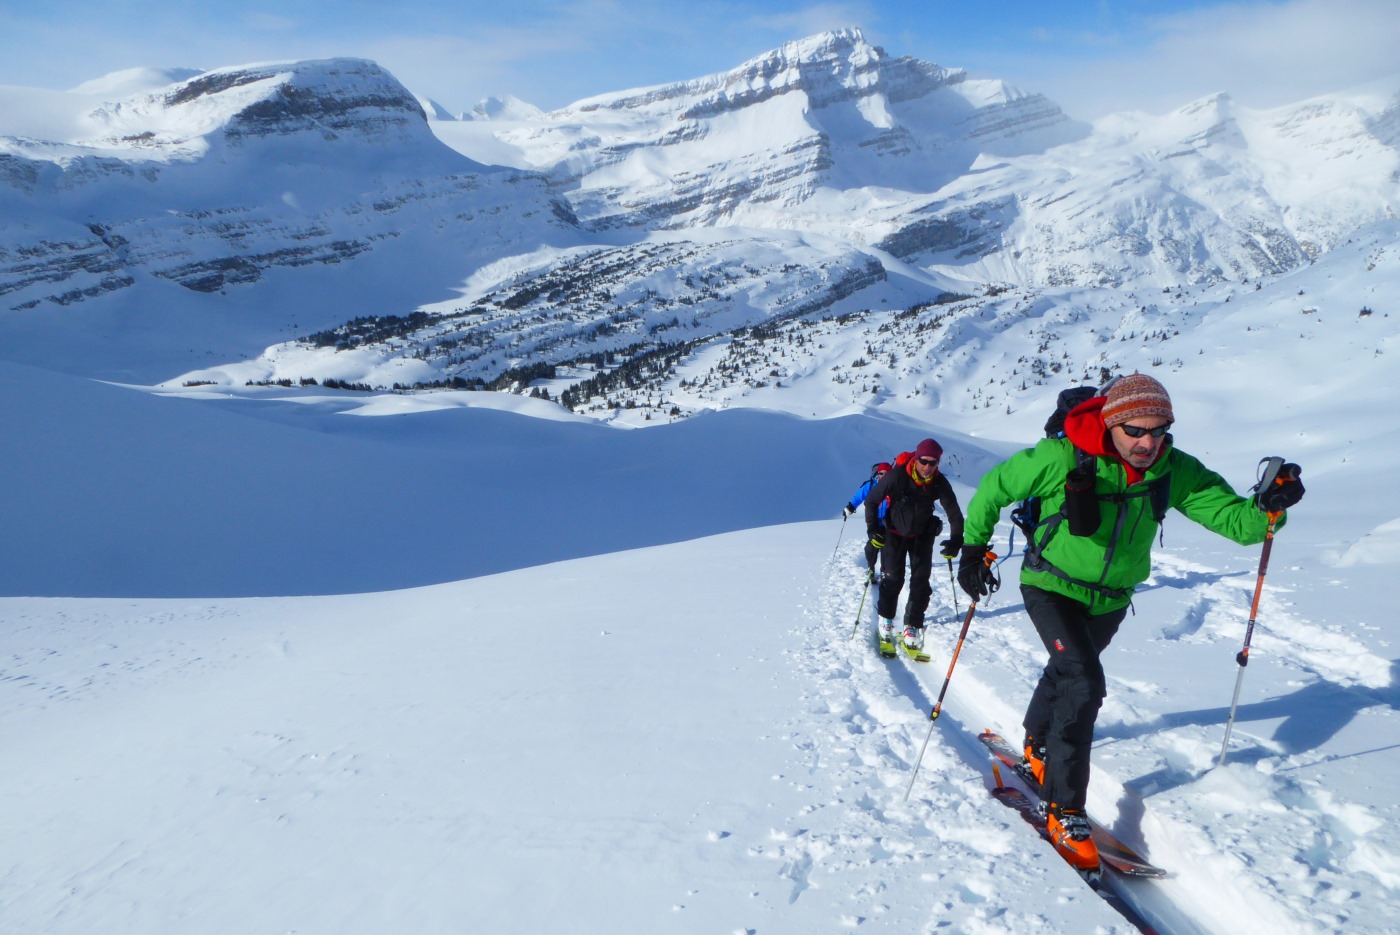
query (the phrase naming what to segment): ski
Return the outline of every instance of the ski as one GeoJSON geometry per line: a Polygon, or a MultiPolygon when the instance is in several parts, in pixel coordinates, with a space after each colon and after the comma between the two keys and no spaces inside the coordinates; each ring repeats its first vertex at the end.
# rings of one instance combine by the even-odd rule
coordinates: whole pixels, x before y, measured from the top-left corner
{"type": "Polygon", "coordinates": [[[898,641],[900,646],[909,657],[917,662],[926,663],[931,660],[931,656],[922,650],[910,648],[901,637],[898,641]]]}
{"type": "MultiPolygon", "coordinates": [[[[985,730],[977,736],[988,748],[994,757],[994,772],[998,778],[997,788],[992,794],[1010,807],[1014,808],[1044,836],[1044,813],[1040,799],[1040,784],[1025,766],[1022,753],[1014,748],[1001,736],[990,730],[985,730]],[[1001,785],[997,762],[1008,767],[1035,796],[1035,801],[1021,791],[1001,785]]],[[[1123,876],[1144,879],[1160,878],[1167,875],[1167,871],[1150,863],[1134,849],[1124,843],[1100,823],[1090,818],[1094,840],[1098,847],[1101,863],[1123,876]]]]}
{"type": "Polygon", "coordinates": [[[894,658],[897,654],[896,646],[894,641],[886,640],[879,626],[879,619],[877,615],[875,619],[875,633],[878,651],[882,658],[894,658]]]}

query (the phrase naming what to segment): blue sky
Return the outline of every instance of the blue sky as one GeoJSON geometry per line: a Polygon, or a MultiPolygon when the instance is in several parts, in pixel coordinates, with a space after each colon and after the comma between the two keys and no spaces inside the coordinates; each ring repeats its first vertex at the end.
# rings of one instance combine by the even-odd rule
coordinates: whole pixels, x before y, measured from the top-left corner
{"type": "Polygon", "coordinates": [[[1270,107],[1399,73],[1400,0],[1056,0],[908,0],[803,3],[774,0],[650,0],[520,0],[463,2],[290,0],[208,4],[154,0],[0,0],[0,84],[63,89],[120,69],[143,66],[213,68],[262,61],[350,56],[375,59],[415,92],[460,113],[485,96],[511,94],[547,109],[596,94],[691,78],[725,70],[788,41],[833,28],[855,26],[893,56],[908,55],[1047,94],[1075,117],[1091,118],[1116,110],[1166,111],[1215,91],[1230,91],[1245,106],[1270,107]]]}

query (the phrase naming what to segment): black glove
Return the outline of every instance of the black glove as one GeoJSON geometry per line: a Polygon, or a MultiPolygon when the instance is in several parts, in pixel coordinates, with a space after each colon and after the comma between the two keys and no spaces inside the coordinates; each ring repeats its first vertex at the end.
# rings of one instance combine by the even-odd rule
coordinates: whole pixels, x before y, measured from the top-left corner
{"type": "Polygon", "coordinates": [[[869,542],[872,547],[877,550],[882,549],[885,544],[885,536],[883,532],[879,530],[869,533],[869,542]]]}
{"type": "Polygon", "coordinates": [[[1255,497],[1256,505],[1262,510],[1269,513],[1281,512],[1296,504],[1304,495],[1305,489],[1300,479],[1300,467],[1294,463],[1286,463],[1280,468],[1276,480],[1265,489],[1258,492],[1255,497]]]}
{"type": "Polygon", "coordinates": [[[963,546],[963,541],[961,537],[942,540],[940,553],[945,559],[950,560],[958,555],[963,546]]]}
{"type": "Polygon", "coordinates": [[[998,589],[1000,582],[995,573],[987,563],[988,547],[984,545],[967,545],[962,548],[958,572],[958,583],[974,602],[998,589]]]}
{"type": "Polygon", "coordinates": [[[942,532],[944,525],[942,519],[935,515],[930,518],[930,523],[929,536],[936,537],[942,532]]]}
{"type": "Polygon", "coordinates": [[[847,518],[855,513],[855,508],[848,503],[843,506],[843,517],[847,518]]]}

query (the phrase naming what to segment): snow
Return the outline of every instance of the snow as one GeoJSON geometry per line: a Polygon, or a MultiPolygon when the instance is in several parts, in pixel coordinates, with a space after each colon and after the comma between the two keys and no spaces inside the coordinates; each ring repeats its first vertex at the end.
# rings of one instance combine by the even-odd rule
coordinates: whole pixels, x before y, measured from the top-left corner
{"type": "MultiPolygon", "coordinates": [[[[878,394],[837,386],[831,375],[860,354],[887,359],[896,309],[827,331],[780,382],[685,399],[700,415],[674,422],[621,413],[586,419],[544,401],[485,393],[347,393],[312,387],[183,386],[193,362],[242,376],[258,365],[256,339],[303,315],[334,325],[338,308],[403,310],[361,274],[298,273],[300,288],[232,294],[221,304],[170,285],[160,306],[7,317],[0,354],[0,682],[3,929],[23,933],[472,932],[1134,932],[1139,921],[1159,933],[1400,931],[1400,800],[1391,784],[1400,756],[1392,570],[1400,559],[1400,512],[1389,499],[1399,441],[1394,296],[1400,276],[1394,223],[1363,230],[1286,277],[1171,294],[1074,288],[1008,297],[922,341],[924,356],[887,369],[878,394]],[[937,722],[927,716],[946,679],[966,601],[936,569],[928,665],[878,659],[869,643],[871,600],[862,592],[861,529],[837,514],[870,465],[933,434],[964,505],[984,469],[1034,439],[1058,386],[997,387],[1010,365],[1048,331],[1075,361],[1109,353],[1147,371],[1159,354],[1178,415],[1177,443],[1246,490],[1259,457],[1278,453],[1301,463],[1309,491],[1274,544],[1227,762],[1217,764],[1261,555],[1170,517],[1149,578],[1105,660],[1111,689],[1097,729],[1090,811],[1171,873],[1158,882],[1109,881],[1111,902],[1096,895],[1014,814],[994,800],[981,728],[1013,736],[1044,657],[1013,587],[1019,560],[998,531],[1006,586],[975,615],[937,722]],[[66,342],[99,324],[107,346],[65,353],[66,342]],[[1172,344],[1123,337],[1179,327],[1172,344]]],[[[15,93],[17,121],[80,123],[102,95],[15,93]]],[[[545,246],[496,260],[502,274],[550,259],[545,246]]],[[[526,121],[453,121],[464,134],[478,123],[527,137],[526,121]]],[[[1246,114],[1241,132],[1265,132],[1269,114],[1246,114]]]]}
{"type": "MultiPolygon", "coordinates": [[[[292,390],[120,386],[8,363],[0,368],[3,432],[23,445],[0,465],[6,543],[0,568],[5,822],[4,913],[15,932],[569,931],[1134,931],[1131,922],[1091,891],[1012,813],[985,793],[991,777],[975,732],[989,726],[1013,737],[1043,656],[1010,585],[978,611],[931,738],[927,714],[944,680],[965,600],[936,575],[929,665],[878,659],[858,621],[861,535],[836,514],[872,459],[936,435],[964,504],[981,469],[1017,447],[1015,420],[970,419],[981,436],[876,408],[804,419],[762,401],[638,431],[598,424],[539,401],[484,393],[360,394],[292,390]],[[907,802],[914,761],[930,738],[907,802]]],[[[1090,810],[1172,873],[1166,881],[1115,884],[1117,896],[1161,932],[1391,932],[1400,922],[1400,809],[1389,782],[1400,746],[1389,583],[1400,519],[1352,491],[1382,489],[1397,432],[1350,406],[1357,389],[1340,373],[1291,400],[1292,416],[1228,403],[1244,389],[1204,365],[1166,378],[1181,414],[1178,441],[1246,488],[1254,459],[1279,447],[1290,425],[1374,442],[1368,456],[1338,463],[1299,454],[1311,490],[1275,543],[1228,761],[1216,766],[1260,554],[1170,518],[1153,574],[1106,659],[1111,691],[1098,730],[1090,810]]],[[[1334,352],[1353,338],[1338,326],[1300,345],[1285,328],[1260,337],[1244,360],[1334,352]]],[[[793,408],[821,398],[796,380],[793,408]]]]}

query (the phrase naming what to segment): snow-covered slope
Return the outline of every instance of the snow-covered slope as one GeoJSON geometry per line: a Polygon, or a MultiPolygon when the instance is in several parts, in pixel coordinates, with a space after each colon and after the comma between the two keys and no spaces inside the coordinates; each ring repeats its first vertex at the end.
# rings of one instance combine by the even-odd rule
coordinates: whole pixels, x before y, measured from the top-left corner
{"type": "MultiPolygon", "coordinates": [[[[865,639],[859,528],[838,513],[872,461],[934,434],[962,502],[987,466],[1032,438],[1066,372],[1026,390],[995,380],[1024,350],[1023,329],[962,323],[964,367],[937,376],[945,404],[902,413],[892,393],[839,420],[796,416],[832,388],[825,363],[698,417],[638,432],[601,425],[540,401],[495,393],[373,394],[231,387],[155,392],[7,365],[0,367],[0,433],[19,442],[0,464],[0,736],[11,762],[0,781],[13,848],[0,871],[6,923],[23,931],[145,933],[169,926],[216,935],[259,929],[569,931],[1136,931],[993,798],[979,728],[1013,733],[1044,656],[1017,601],[1015,550],[1001,569],[1009,584],[977,613],[936,725],[927,714],[945,679],[965,603],[938,570],[930,664],[880,660],[865,639]]],[[[1162,374],[1175,399],[1177,442],[1245,489],[1260,455],[1279,453],[1303,463],[1308,494],[1276,541],[1227,765],[1217,760],[1259,556],[1170,517],[1151,578],[1106,657],[1111,692],[1101,718],[1090,807],[1173,875],[1114,891],[1156,933],[1389,933],[1400,923],[1400,809],[1391,782],[1400,748],[1389,580],[1400,557],[1400,518],[1384,496],[1400,445],[1400,426],[1384,416],[1397,387],[1394,247],[1371,246],[1351,275],[1321,261],[1273,287],[1240,293],[1193,330],[1203,349],[1162,374]]],[[[873,324],[808,336],[835,359],[850,360],[889,332],[873,324]]],[[[1150,315],[1188,317],[1197,297],[1171,294],[1150,315]]],[[[769,339],[769,361],[780,366],[801,345],[769,339]]]]}
{"type": "MultiPolygon", "coordinates": [[[[443,294],[460,272],[528,247],[575,240],[569,211],[529,175],[473,163],[445,147],[429,132],[421,107],[393,78],[369,61],[340,59],[214,70],[158,89],[93,105],[92,93],[51,94],[18,112],[46,111],[50,127],[65,113],[70,133],[54,140],[0,135],[0,303],[14,317],[53,319],[53,331],[70,331],[79,305],[90,331],[94,315],[115,330],[158,307],[168,310],[161,325],[189,341],[206,327],[189,322],[191,315],[208,314],[231,321],[240,314],[226,302],[181,301],[181,292],[217,296],[236,287],[278,279],[252,303],[292,305],[297,281],[310,283],[320,271],[373,266],[371,279],[404,281],[390,307],[443,294]]],[[[310,316],[327,325],[344,320],[349,309],[314,310],[310,316]]]]}

